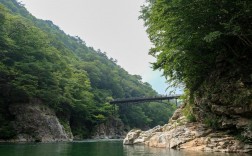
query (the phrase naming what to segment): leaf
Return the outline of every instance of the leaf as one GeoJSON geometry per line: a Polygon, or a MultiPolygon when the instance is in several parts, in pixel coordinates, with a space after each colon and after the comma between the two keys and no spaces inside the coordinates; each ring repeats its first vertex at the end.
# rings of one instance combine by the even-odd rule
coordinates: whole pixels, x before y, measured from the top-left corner
{"type": "Polygon", "coordinates": [[[205,36],[203,40],[205,40],[207,42],[211,42],[217,39],[221,36],[222,33],[219,31],[213,31],[215,32],[210,32],[209,34],[205,36]]]}

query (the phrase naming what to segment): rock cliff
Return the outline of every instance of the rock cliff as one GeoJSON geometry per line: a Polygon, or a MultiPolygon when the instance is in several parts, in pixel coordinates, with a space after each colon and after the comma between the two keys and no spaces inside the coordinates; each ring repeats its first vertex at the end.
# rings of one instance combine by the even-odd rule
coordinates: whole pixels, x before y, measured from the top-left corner
{"type": "Polygon", "coordinates": [[[221,55],[216,58],[216,66],[212,72],[203,80],[199,84],[194,90],[190,90],[184,105],[175,111],[172,118],[169,121],[169,123],[163,126],[159,126],[149,131],[133,130],[129,132],[124,140],[124,144],[143,144],[154,147],[162,147],[178,149],[198,150],[207,151],[234,152],[252,152],[252,79],[251,68],[247,68],[251,64],[245,64],[245,66],[236,66],[225,56],[221,55]]]}
{"type": "Polygon", "coordinates": [[[44,105],[39,101],[38,100],[25,104],[17,104],[11,105],[9,109],[11,113],[15,118],[15,119],[12,123],[14,128],[17,133],[17,137],[14,139],[9,141],[18,142],[29,142],[33,141],[40,142],[65,141],[71,141],[73,138],[71,131],[69,131],[70,128],[63,127],[61,123],[60,123],[53,110],[48,107],[44,105]]]}
{"type": "Polygon", "coordinates": [[[124,125],[121,120],[112,118],[110,118],[104,123],[100,123],[102,124],[97,125],[94,131],[94,133],[92,137],[94,139],[120,139],[125,137],[126,136],[126,132],[124,130],[124,125]]]}
{"type": "MultiPolygon", "coordinates": [[[[131,130],[127,135],[123,143],[127,145],[132,144],[142,144],[153,147],[179,149],[196,150],[216,152],[252,152],[252,145],[249,143],[245,143],[237,139],[237,138],[225,131],[221,131],[210,128],[204,124],[200,122],[191,122],[184,116],[182,112],[184,108],[183,106],[175,111],[174,115],[169,121],[169,123],[163,126],[157,126],[150,130],[146,131],[142,131],[138,129],[131,130]]],[[[251,133],[251,131],[247,131],[247,133],[251,133]]]]}

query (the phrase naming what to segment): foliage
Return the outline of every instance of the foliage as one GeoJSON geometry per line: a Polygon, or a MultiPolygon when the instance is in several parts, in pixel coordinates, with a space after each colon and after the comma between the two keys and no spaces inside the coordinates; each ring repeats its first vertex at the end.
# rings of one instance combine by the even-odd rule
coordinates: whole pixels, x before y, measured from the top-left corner
{"type": "Polygon", "coordinates": [[[176,104],[175,103],[167,102],[157,103],[159,102],[152,102],[147,105],[145,105],[144,110],[145,114],[150,118],[150,123],[148,124],[152,127],[156,126],[157,125],[163,125],[167,123],[169,118],[173,115],[173,111],[174,112],[176,108],[176,104]]]}
{"type": "Polygon", "coordinates": [[[218,1],[206,0],[147,0],[147,4],[142,7],[142,13],[141,17],[145,22],[150,39],[154,46],[150,51],[150,54],[156,57],[157,61],[152,65],[156,69],[163,69],[164,75],[168,78],[170,82],[174,82],[174,85],[181,83],[185,84],[186,88],[193,92],[198,89],[205,80],[209,77],[210,73],[216,69],[216,63],[221,56],[225,61],[229,62],[229,66],[227,70],[239,69],[238,75],[246,75],[251,74],[252,29],[251,31],[252,12],[251,14],[252,2],[249,0],[235,0],[231,1],[227,0],[218,1]]]}
{"type": "MultiPolygon", "coordinates": [[[[141,76],[135,75],[131,75],[117,64],[115,60],[107,57],[106,53],[87,46],[80,38],[67,35],[58,27],[51,22],[37,19],[33,16],[19,3],[14,0],[0,0],[0,7],[0,99],[4,105],[3,110],[8,110],[8,106],[14,103],[27,103],[35,99],[40,99],[45,104],[54,109],[58,117],[62,120],[64,125],[69,122],[73,134],[87,137],[96,125],[107,120],[116,113],[128,127],[140,127],[153,126],[159,119],[166,123],[168,115],[162,116],[164,113],[163,107],[157,107],[155,111],[155,115],[148,112],[149,110],[154,108],[156,104],[151,104],[147,107],[139,105],[130,107],[123,106],[118,106],[113,109],[113,106],[108,103],[110,99],[149,96],[154,96],[158,94],[151,88],[150,84],[142,82],[141,76]],[[163,112],[160,114],[156,112],[163,112]]],[[[1,110],[0,115],[4,116],[3,120],[8,122],[13,120],[10,116],[10,112],[4,113],[1,110]]],[[[170,114],[174,109],[165,109],[170,114]]],[[[5,130],[5,125],[0,125],[0,129],[5,130]]],[[[11,136],[7,133],[6,136],[11,136]]]]}
{"type": "Polygon", "coordinates": [[[196,117],[191,113],[186,116],[189,122],[196,122],[196,117]]]}
{"type": "Polygon", "coordinates": [[[189,122],[196,122],[196,118],[192,111],[193,105],[194,104],[186,103],[185,107],[184,107],[182,112],[185,117],[186,117],[189,122]]]}
{"type": "Polygon", "coordinates": [[[219,123],[219,118],[214,116],[210,116],[212,117],[206,117],[203,121],[204,124],[213,129],[216,130],[220,128],[219,123]]]}

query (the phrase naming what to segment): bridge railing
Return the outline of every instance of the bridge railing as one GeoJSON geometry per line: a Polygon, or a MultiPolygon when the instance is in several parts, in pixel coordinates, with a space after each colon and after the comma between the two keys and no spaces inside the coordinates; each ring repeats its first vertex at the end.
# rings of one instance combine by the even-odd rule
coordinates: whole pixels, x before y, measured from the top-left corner
{"type": "Polygon", "coordinates": [[[155,101],[164,100],[177,99],[182,95],[180,94],[176,94],[174,95],[159,96],[151,97],[146,97],[132,98],[120,99],[116,99],[110,102],[110,104],[115,104],[130,103],[142,102],[155,101]]]}

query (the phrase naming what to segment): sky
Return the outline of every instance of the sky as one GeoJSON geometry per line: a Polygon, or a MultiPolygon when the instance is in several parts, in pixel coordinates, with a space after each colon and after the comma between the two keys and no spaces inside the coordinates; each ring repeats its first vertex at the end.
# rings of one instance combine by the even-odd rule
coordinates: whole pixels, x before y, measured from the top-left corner
{"type": "Polygon", "coordinates": [[[160,94],[169,94],[169,91],[165,91],[168,85],[165,79],[160,71],[153,71],[150,62],[155,62],[155,58],[147,54],[152,45],[149,40],[142,20],[138,19],[142,5],[144,4],[145,0],[17,0],[26,6],[29,12],[39,19],[50,20],[66,33],[72,36],[78,36],[85,41],[87,45],[107,53],[108,56],[117,60],[119,65],[131,74],[136,74],[141,76],[144,82],[150,83],[155,90],[160,94]]]}

